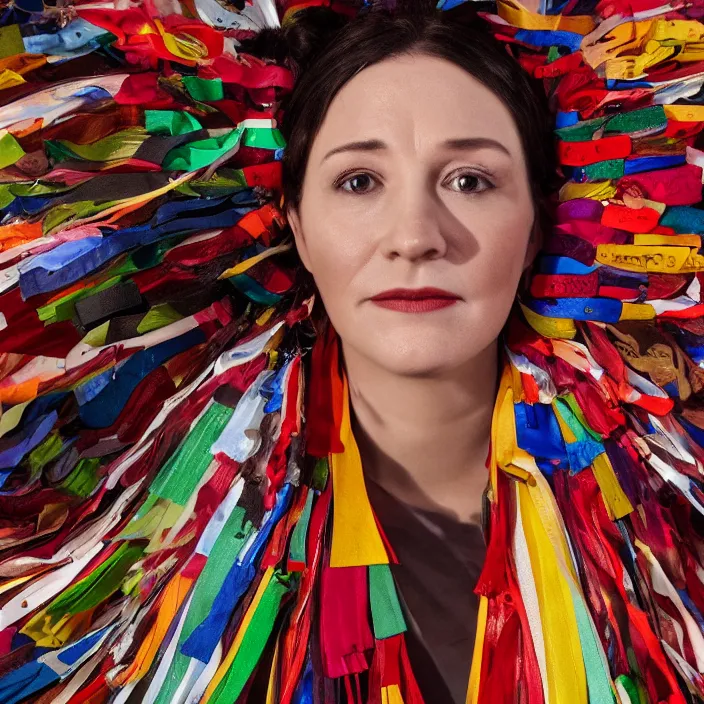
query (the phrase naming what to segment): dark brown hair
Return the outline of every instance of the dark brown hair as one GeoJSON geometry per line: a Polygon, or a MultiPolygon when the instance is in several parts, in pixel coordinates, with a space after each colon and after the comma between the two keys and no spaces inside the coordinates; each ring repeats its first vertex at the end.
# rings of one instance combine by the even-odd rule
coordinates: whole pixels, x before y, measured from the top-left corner
{"type": "Polygon", "coordinates": [[[555,172],[551,120],[543,91],[511,55],[506,46],[492,36],[489,24],[475,14],[468,1],[450,11],[437,10],[430,0],[405,0],[392,11],[377,5],[350,20],[326,7],[314,7],[299,11],[283,30],[278,31],[275,53],[288,52],[287,59],[297,75],[296,87],[283,107],[282,132],[287,141],[283,159],[283,193],[285,206],[298,208],[310,150],[330,105],[339,90],[357,73],[366,67],[402,54],[423,54],[447,60],[464,69],[498,96],[509,110],[517,126],[526,159],[536,214],[542,229],[548,224],[547,202],[555,172]]]}

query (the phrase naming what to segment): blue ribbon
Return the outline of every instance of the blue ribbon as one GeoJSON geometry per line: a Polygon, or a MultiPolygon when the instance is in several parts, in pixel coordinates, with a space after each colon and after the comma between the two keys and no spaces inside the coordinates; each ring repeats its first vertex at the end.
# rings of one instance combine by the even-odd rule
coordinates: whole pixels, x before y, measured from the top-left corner
{"type": "Polygon", "coordinates": [[[283,385],[284,377],[291,363],[290,361],[281,366],[277,372],[266,380],[265,380],[260,389],[260,395],[267,399],[264,409],[265,414],[271,413],[280,410],[282,406],[284,391],[283,385]]]}
{"type": "Polygon", "coordinates": [[[79,406],[83,406],[98,396],[108,385],[115,371],[112,367],[94,377],[90,378],[76,387],[73,391],[79,406]]]}
{"type": "Polygon", "coordinates": [[[627,81],[615,79],[606,79],[606,88],[611,91],[628,90],[635,88],[647,88],[652,89],[653,85],[652,83],[645,81],[627,81]]]}
{"type": "Polygon", "coordinates": [[[565,298],[563,299],[533,299],[527,302],[529,308],[540,315],[548,317],[588,321],[597,321],[609,323],[615,323],[619,321],[622,310],[622,301],[604,298],[565,298]]]}
{"type": "Polygon", "coordinates": [[[311,658],[309,654],[306,661],[306,666],[297,686],[292,699],[292,704],[314,704],[313,691],[314,678],[311,658]]]}
{"type": "Polygon", "coordinates": [[[57,290],[69,285],[83,278],[120,254],[130,249],[151,244],[171,236],[210,229],[225,228],[235,225],[240,219],[253,210],[255,206],[231,207],[244,196],[239,195],[229,198],[217,199],[217,213],[208,213],[214,208],[213,203],[206,200],[198,199],[182,202],[169,203],[161,207],[149,223],[134,227],[107,233],[102,237],[90,237],[80,240],[63,243],[52,250],[38,255],[28,262],[20,271],[20,289],[25,300],[32,296],[57,290]],[[176,217],[188,212],[191,217],[176,217]]]}
{"type": "Polygon", "coordinates": [[[565,443],[569,465],[571,470],[578,472],[592,465],[594,459],[604,452],[604,446],[589,437],[583,438],[585,439],[570,443],[565,443]]]}
{"type": "MultiPolygon", "coordinates": [[[[25,456],[41,443],[49,434],[54,426],[58,418],[58,414],[55,410],[48,414],[48,415],[41,417],[30,423],[25,425],[21,431],[17,435],[17,441],[10,446],[0,452],[0,470],[13,468],[17,466],[25,456]]],[[[5,482],[3,478],[1,485],[5,482]]],[[[15,441],[15,436],[11,440],[15,441]]]]}
{"type": "Polygon", "coordinates": [[[130,357],[114,371],[114,377],[99,394],[80,406],[79,415],[86,426],[92,428],[107,428],[116,421],[134,390],[142,379],[167,360],[182,352],[206,341],[206,335],[200,328],[196,328],[182,335],[137,352],[130,357]]]}
{"type": "Polygon", "coordinates": [[[549,404],[519,402],[514,405],[517,441],[519,447],[534,456],[539,466],[545,473],[550,474],[557,468],[568,468],[568,456],[557,419],[552,408],[549,404]]]}
{"type": "MultiPolygon", "coordinates": [[[[56,671],[38,659],[41,655],[37,654],[36,659],[14,670],[10,671],[0,679],[0,701],[4,704],[15,704],[26,699],[46,687],[59,681],[61,677],[56,671]]],[[[75,643],[58,650],[58,658],[64,665],[75,666],[97,643],[111,626],[109,626],[85,636],[75,643]]],[[[64,678],[71,673],[66,672],[64,678]]]]}
{"type": "Polygon", "coordinates": [[[642,172],[653,171],[676,166],[686,163],[686,155],[674,155],[672,156],[652,156],[629,158],[625,160],[624,169],[625,175],[629,175],[642,172]]]}
{"type": "Polygon", "coordinates": [[[259,554],[266,543],[271,532],[288,508],[292,494],[292,486],[286,483],[278,494],[275,507],[260,529],[248,552],[241,561],[237,560],[230,569],[215,599],[208,615],[193,631],[180,649],[183,654],[205,663],[209,661],[239,601],[253,580],[256,574],[256,564],[259,554]]]}
{"type": "Polygon", "coordinates": [[[33,400],[24,411],[22,418],[22,423],[26,424],[46,414],[53,409],[58,409],[71,392],[66,391],[64,392],[56,392],[48,394],[44,396],[40,396],[33,400]]]}
{"type": "Polygon", "coordinates": [[[545,256],[541,255],[536,262],[538,272],[544,274],[586,275],[598,269],[598,265],[586,265],[572,258],[561,256],[545,256]]]}
{"type": "Polygon", "coordinates": [[[583,38],[580,34],[559,30],[555,31],[545,30],[527,30],[523,29],[516,32],[515,37],[517,40],[536,47],[546,47],[559,46],[568,48],[571,54],[579,50],[583,38]]]}
{"type": "Polygon", "coordinates": [[[39,34],[22,37],[26,52],[38,54],[61,54],[65,52],[71,52],[88,47],[97,47],[96,37],[107,34],[105,29],[96,26],[79,17],[57,32],[50,34],[39,34]]]}
{"type": "Polygon", "coordinates": [[[660,225],[674,229],[677,234],[704,234],[704,211],[692,207],[682,206],[672,206],[667,208],[660,220],[660,225]]]}
{"type": "Polygon", "coordinates": [[[578,111],[557,111],[555,118],[555,128],[560,129],[576,125],[580,120],[578,111]]]}

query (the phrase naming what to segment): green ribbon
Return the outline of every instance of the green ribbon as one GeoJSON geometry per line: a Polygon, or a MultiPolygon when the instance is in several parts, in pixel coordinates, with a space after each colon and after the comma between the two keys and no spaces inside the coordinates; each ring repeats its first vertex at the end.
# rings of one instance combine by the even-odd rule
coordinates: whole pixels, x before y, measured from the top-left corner
{"type": "Polygon", "coordinates": [[[224,169],[216,171],[210,179],[199,179],[195,178],[176,187],[175,191],[194,197],[198,197],[215,198],[232,194],[248,186],[247,182],[242,170],[224,168],[224,169]]]}
{"type": "Polygon", "coordinates": [[[226,278],[238,291],[245,294],[248,298],[256,303],[271,306],[275,305],[281,300],[281,296],[272,293],[268,291],[255,280],[246,274],[245,273],[226,278]]]}
{"type": "Polygon", "coordinates": [[[574,586],[570,582],[570,589],[575,609],[575,614],[582,650],[586,675],[589,701],[590,704],[612,704],[616,701],[611,684],[611,678],[600,652],[600,646],[597,640],[591,620],[581,597],[577,592],[574,586]]]}
{"type": "Polygon", "coordinates": [[[329,468],[328,457],[318,459],[314,467],[311,482],[312,488],[322,492],[326,487],[330,471],[329,468]]]}
{"type": "Polygon", "coordinates": [[[73,187],[60,184],[50,184],[38,181],[33,182],[26,182],[9,184],[9,188],[15,196],[24,197],[35,197],[52,194],[56,195],[61,193],[70,191],[73,187]]]}
{"type": "Polygon", "coordinates": [[[162,165],[163,171],[178,170],[190,172],[210,165],[220,157],[232,149],[241,139],[245,128],[241,124],[226,134],[195,141],[172,149],[167,154],[162,165]]]}
{"type": "Polygon", "coordinates": [[[578,422],[580,428],[584,429],[593,439],[603,445],[603,437],[597,432],[590,427],[574,395],[570,393],[563,397],[556,399],[559,403],[560,410],[564,409],[562,403],[566,402],[570,410],[578,422]]]}
{"type": "Polygon", "coordinates": [[[618,676],[615,680],[625,691],[629,699],[628,704],[647,704],[647,698],[645,699],[641,698],[638,687],[632,679],[626,675],[623,674],[618,676]]]}
{"type": "Polygon", "coordinates": [[[586,441],[588,436],[602,444],[602,438],[598,436],[594,437],[594,433],[590,433],[585,419],[577,417],[567,400],[559,397],[554,399],[554,402],[561,418],[570,429],[575,436],[578,442],[586,441]]]}
{"type": "Polygon", "coordinates": [[[143,538],[151,540],[152,537],[162,523],[165,517],[175,507],[180,513],[184,509],[177,507],[171,502],[159,499],[156,499],[156,503],[151,505],[149,510],[145,514],[134,517],[120,533],[116,538],[120,540],[131,540],[143,538]]]}
{"type": "Polygon", "coordinates": [[[374,634],[376,639],[381,640],[405,632],[407,628],[399,601],[395,584],[389,565],[382,564],[368,566],[370,599],[374,634]]]}
{"type": "Polygon", "coordinates": [[[11,204],[15,197],[15,196],[12,192],[12,184],[0,184],[0,208],[4,208],[11,204]]]}
{"type": "Polygon", "coordinates": [[[663,130],[667,127],[667,119],[663,105],[657,105],[633,111],[629,111],[615,114],[609,119],[605,128],[605,134],[615,133],[626,134],[632,134],[644,132],[653,132],[663,130]]]}
{"type": "Polygon", "coordinates": [[[146,129],[150,134],[175,136],[185,134],[202,129],[202,126],[198,120],[189,113],[182,111],[150,110],[145,110],[145,125],[146,129]]]}
{"type": "Polygon", "coordinates": [[[65,140],[48,140],[44,142],[48,156],[57,162],[79,159],[97,162],[131,158],[145,141],[151,137],[143,127],[130,127],[88,144],[78,144],[65,140]]]}
{"type": "MultiPolygon", "coordinates": [[[[0,208],[5,208],[17,197],[35,197],[47,195],[55,195],[70,191],[74,187],[61,184],[49,184],[36,181],[30,182],[0,184],[0,208]]],[[[0,151],[2,148],[1,143],[2,141],[0,138],[0,151]]],[[[2,156],[0,152],[0,161],[2,160],[2,156]]]]}
{"type": "Polygon", "coordinates": [[[74,220],[87,218],[100,213],[117,204],[119,201],[106,201],[98,204],[93,201],[78,201],[74,203],[57,205],[47,212],[42,224],[43,235],[50,234],[53,230],[74,220]]]}
{"type": "Polygon", "coordinates": [[[227,133],[191,142],[168,151],[161,168],[166,171],[173,170],[190,172],[210,165],[231,150],[238,144],[249,147],[275,150],[285,146],[285,141],[278,129],[266,128],[245,128],[241,122],[237,127],[227,133]]]}
{"type": "Polygon", "coordinates": [[[599,128],[604,127],[604,135],[650,133],[665,129],[667,120],[663,106],[657,105],[629,112],[620,113],[607,117],[601,117],[583,121],[571,126],[558,129],[554,131],[561,140],[569,142],[582,141],[590,141],[599,128]]]}
{"type": "Polygon", "coordinates": [[[311,515],[314,493],[313,489],[307,488],[307,492],[306,501],[301,516],[295,526],[291,537],[289,553],[289,561],[306,564],[306,543],[308,532],[308,527],[311,515]]]}
{"type": "Polygon", "coordinates": [[[13,135],[8,132],[4,134],[0,133],[0,170],[14,164],[25,155],[25,152],[13,135]]]}
{"type": "Polygon", "coordinates": [[[28,456],[28,460],[32,476],[38,475],[47,464],[58,457],[61,453],[64,443],[60,435],[56,432],[52,432],[49,436],[44,439],[28,456]]]}
{"type": "Polygon", "coordinates": [[[224,97],[224,89],[222,79],[218,78],[214,79],[205,79],[195,76],[184,76],[182,80],[187,91],[194,100],[208,102],[221,101],[224,97]]]}
{"type": "Polygon", "coordinates": [[[180,314],[168,304],[161,304],[151,308],[137,326],[137,332],[141,335],[159,329],[183,319],[184,316],[180,314]]]}
{"type": "Polygon", "coordinates": [[[188,669],[191,659],[181,653],[181,647],[194,631],[205,619],[212,608],[214,601],[238,555],[253,531],[253,525],[245,519],[246,513],[244,508],[238,506],[234,509],[225,523],[212,548],[204,567],[197,580],[176,651],[167,675],[154,704],[170,704],[173,700],[176,692],[188,669]]]}
{"type": "Polygon", "coordinates": [[[140,559],[144,550],[144,546],[127,543],[123,543],[115,552],[83,579],[77,583],[69,587],[47,607],[47,614],[51,617],[62,618],[66,615],[74,615],[98,606],[119,588],[120,584],[132,565],[140,559]]]}
{"type": "Polygon", "coordinates": [[[89,497],[96,487],[99,481],[100,458],[82,458],[71,472],[59,486],[65,491],[82,498],[89,497]]]}
{"type": "Polygon", "coordinates": [[[239,648],[228,671],[215,690],[211,699],[212,704],[231,704],[238,699],[257,664],[271,634],[279,609],[282,598],[289,591],[289,586],[280,572],[276,570],[267,586],[240,644],[239,648]]]}
{"type": "Polygon", "coordinates": [[[616,179],[623,178],[625,171],[625,159],[615,159],[602,161],[589,165],[585,166],[585,173],[589,181],[616,179]]]}
{"type": "Polygon", "coordinates": [[[595,133],[606,121],[606,117],[601,117],[579,122],[574,125],[554,130],[556,134],[562,141],[571,142],[590,141],[595,133]]]}
{"type": "MultiPolygon", "coordinates": [[[[12,24],[0,28],[0,59],[26,53],[26,52],[19,24],[12,24]]],[[[0,146],[0,154],[2,154],[2,149],[0,146]]]]}
{"type": "Polygon", "coordinates": [[[221,434],[234,412],[234,408],[213,402],[177,450],[162,467],[149,489],[150,493],[173,502],[184,507],[198,485],[213,459],[209,449],[221,434]]]}

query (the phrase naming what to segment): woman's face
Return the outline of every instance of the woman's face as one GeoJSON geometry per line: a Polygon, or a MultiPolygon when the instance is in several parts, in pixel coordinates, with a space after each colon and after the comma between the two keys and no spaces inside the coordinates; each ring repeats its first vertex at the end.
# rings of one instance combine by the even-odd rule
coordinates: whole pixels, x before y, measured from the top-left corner
{"type": "Polygon", "coordinates": [[[519,134],[510,113],[498,97],[461,68],[445,60],[424,55],[410,55],[389,59],[362,70],[343,87],[331,104],[311,150],[304,179],[300,208],[288,214],[302,262],[313,276],[330,319],[341,338],[346,355],[352,352],[401,375],[437,374],[467,363],[496,340],[507,318],[522,272],[531,259],[534,213],[528,174],[519,134]],[[436,298],[422,303],[371,300],[389,289],[419,289],[428,287],[440,289],[457,298],[443,302],[436,298]]]}

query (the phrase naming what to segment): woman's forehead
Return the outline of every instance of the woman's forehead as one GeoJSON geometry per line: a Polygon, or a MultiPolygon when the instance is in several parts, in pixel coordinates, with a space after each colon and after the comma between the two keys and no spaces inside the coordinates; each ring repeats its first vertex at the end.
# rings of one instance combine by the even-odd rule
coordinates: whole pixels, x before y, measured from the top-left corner
{"type": "Polygon", "coordinates": [[[406,55],[392,58],[366,68],[345,84],[331,103],[311,151],[320,158],[338,144],[359,140],[382,140],[391,150],[409,148],[422,150],[439,148],[447,138],[484,138],[504,144],[511,155],[520,153],[520,140],[514,120],[501,99],[464,69],[444,59],[425,55],[406,55]]]}

